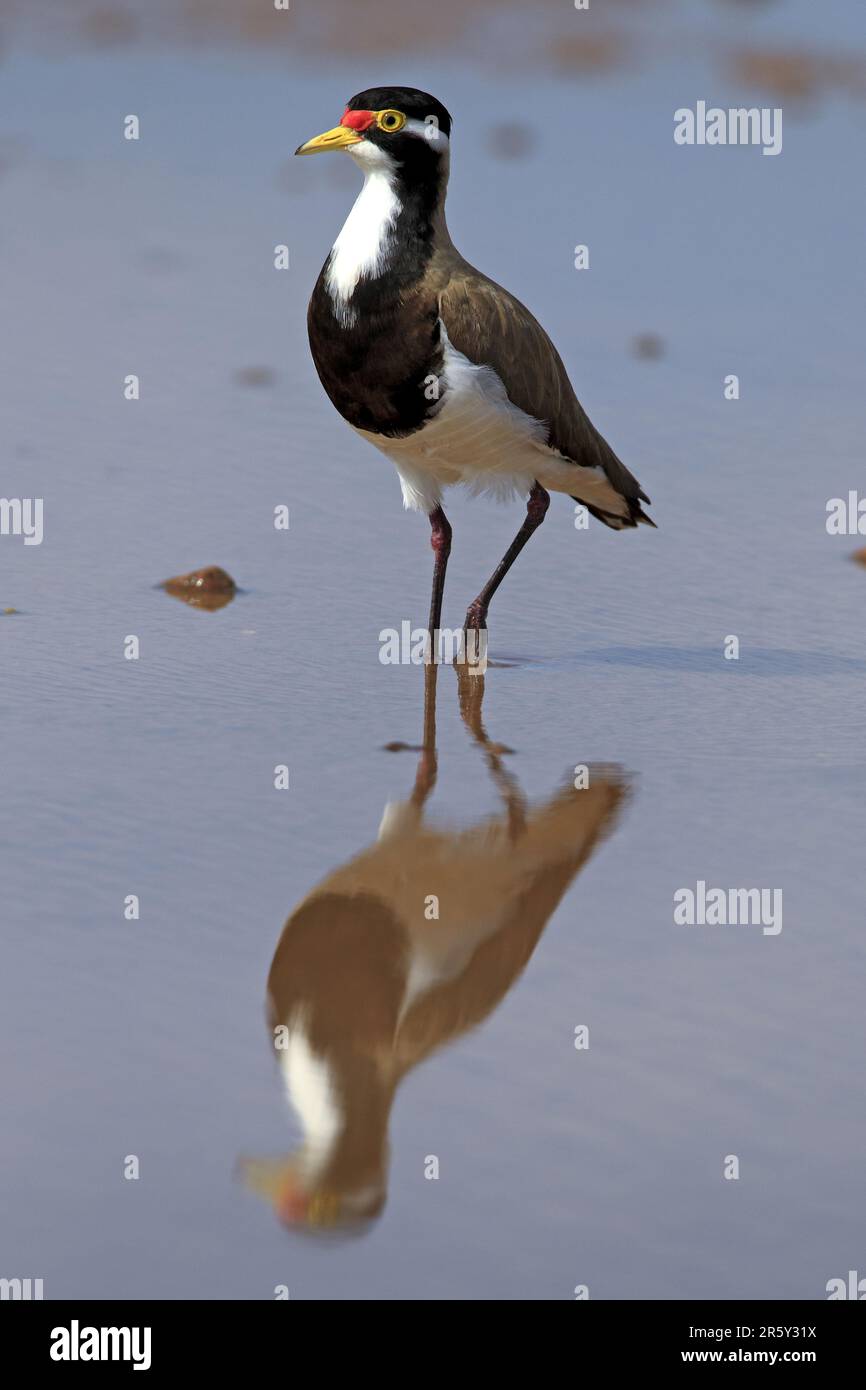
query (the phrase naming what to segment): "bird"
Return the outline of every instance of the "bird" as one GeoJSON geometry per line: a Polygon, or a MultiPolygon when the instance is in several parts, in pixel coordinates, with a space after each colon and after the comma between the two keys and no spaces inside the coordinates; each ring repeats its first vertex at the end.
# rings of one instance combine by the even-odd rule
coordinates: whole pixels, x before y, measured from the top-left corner
{"type": "Polygon", "coordinates": [[[302,1144],[288,1157],[244,1157],[237,1166],[243,1185],[270,1203],[280,1224],[303,1235],[363,1235],[382,1214],[387,1200],[390,1116],[400,1083],[419,1063],[480,1025],[500,1004],[525,969],[550,918],[576,876],[617,825],[630,794],[630,777],[613,764],[588,767],[588,784],[578,789],[571,778],[543,802],[528,804],[514,774],[504,768],[502,746],[491,741],[481,720],[485,677],[458,666],[461,715],[490,772],[503,808],[469,827],[426,820],[426,808],[437,782],[436,731],[436,664],[425,668],[424,735],[411,794],[386,806],[375,842],[329,873],[294,909],[283,927],[268,974],[266,1011],[269,1037],[288,1101],[301,1123],[302,1144]]]}
{"type": "Polygon", "coordinates": [[[516,297],[465,261],[450,238],[445,213],[453,119],[443,104],[429,94],[412,87],[376,87],[351,97],[338,125],[300,145],[296,155],[342,150],[361,168],[365,182],[316,280],[307,313],[309,345],[320,383],[342,418],[396,465],[406,509],[427,513],[434,561],[428,632],[438,634],[452,530],[442,505],[444,488],[463,483],[475,494],[526,498],[526,518],[493,574],[467,609],[463,633],[486,631],[489,602],[521,551],[545,518],[552,491],[570,496],[606,527],[620,530],[655,524],[641,506],[650,498],[588,418],[577,398],[560,355],[541,325],[516,297]]]}

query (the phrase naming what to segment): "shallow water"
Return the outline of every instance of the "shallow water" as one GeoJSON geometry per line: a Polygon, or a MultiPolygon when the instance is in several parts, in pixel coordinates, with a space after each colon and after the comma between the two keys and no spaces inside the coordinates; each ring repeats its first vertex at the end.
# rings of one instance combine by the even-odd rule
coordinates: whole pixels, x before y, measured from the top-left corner
{"type": "MultiPolygon", "coordinates": [[[[836,94],[787,122],[783,155],[674,147],[671,109],[703,94],[728,105],[728,88],[701,49],[686,57],[674,45],[624,78],[579,81],[531,67],[520,86],[538,138],[522,160],[490,159],[487,134],[511,79],[429,53],[404,60],[405,79],[440,94],[458,115],[449,223],[460,249],[532,306],[557,341],[586,407],[652,496],[658,532],[577,531],[561,497],[495,600],[482,716],[490,738],[514,751],[491,755],[461,716],[454,670],[439,672],[437,714],[438,777],[425,808],[447,866],[429,869],[465,902],[489,902],[492,940],[521,884],[539,939],[498,995],[488,961],[464,1032],[448,1022],[467,963],[458,952],[422,1044],[361,1019],[406,943],[355,959],[333,938],[334,981],[365,981],[339,998],[335,1025],[367,1059],[398,1055],[404,1072],[373,1167],[387,1197],[377,1219],[350,1239],[302,1240],[243,1179],[298,1150],[301,1129],[286,1102],[266,1025],[266,981],[284,924],[306,896],[375,845],[384,809],[429,780],[430,759],[385,744],[423,744],[423,670],[380,663],[380,631],[425,620],[430,562],[426,523],[403,513],[391,466],[343,427],[319,389],[305,344],[304,302],[355,189],[345,167],[285,161],[299,140],[331,124],[371,66],[339,53],[318,67],[229,47],[184,52],[156,45],[58,55],[22,46],[6,69],[21,152],[3,178],[14,216],[2,228],[4,351],[4,495],[45,498],[43,545],[2,536],[2,648],[4,958],[0,1042],[6,1061],[2,1276],[43,1277],[47,1297],[270,1298],[281,1283],[297,1298],[570,1298],[579,1283],[594,1297],[814,1297],[863,1259],[863,708],[865,572],[847,560],[858,541],[826,535],[825,502],[863,484],[861,180],[852,180],[865,108],[836,94]],[[508,862],[508,798],[549,805],[581,764],[622,795],[599,843],[582,821],[558,864],[508,862]],[[672,895],[697,883],[783,890],[784,928],[676,926],[672,895]],[[242,591],[217,613],[188,608],[155,585],[209,563],[226,568],[242,591]],[[659,361],[638,360],[628,345],[647,329],[665,341],[659,361]],[[141,109],[144,139],[125,147],[117,113],[141,109]],[[272,270],[272,246],[290,244],[291,272],[272,270]],[[573,271],[575,243],[589,242],[592,270],[573,271]],[[738,372],[742,399],[726,403],[721,379],[738,372]],[[127,372],[141,375],[141,401],[122,399],[127,372]],[[140,896],[140,921],[124,920],[126,895],[140,896]],[[278,504],[291,508],[287,533],[271,525],[278,504]],[[739,1182],[722,1178],[729,1154],[740,1157],[739,1182]],[[141,1179],[124,1181],[124,1157],[135,1154],[141,1179]],[[275,765],[288,765],[289,790],[274,790],[275,765]],[[727,636],[740,637],[739,661],[723,659],[727,636]],[[123,659],[130,634],[140,638],[140,660],[123,659]],[[545,190],[541,216],[526,188],[545,190]]],[[[445,622],[453,626],[516,530],[520,509],[455,497],[445,622]]],[[[406,846],[404,877],[426,898],[428,841],[406,846]]],[[[318,1223],[335,1225],[332,1183],[318,1223]]]]}

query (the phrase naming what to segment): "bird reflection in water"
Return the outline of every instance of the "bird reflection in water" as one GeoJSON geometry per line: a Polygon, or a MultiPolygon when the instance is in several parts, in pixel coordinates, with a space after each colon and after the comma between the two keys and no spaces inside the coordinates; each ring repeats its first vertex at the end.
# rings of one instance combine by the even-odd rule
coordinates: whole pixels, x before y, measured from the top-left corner
{"type": "Polygon", "coordinates": [[[438,666],[425,667],[424,735],[413,790],[404,802],[387,806],[376,843],[328,875],[300,904],[286,922],[271,965],[267,989],[268,1019],[285,1089],[303,1130],[302,1146],[288,1158],[242,1161],[245,1185],[271,1202],[281,1223],[305,1231],[362,1232],[383,1210],[387,1192],[389,1115],[399,1083],[424,1058],[478,1026],[498,1006],[526,966],[547,923],[573,879],[613,827],[627,789],[625,778],[615,767],[590,767],[588,788],[576,790],[571,780],[545,803],[530,807],[502,758],[508,750],[490,740],[481,718],[485,676],[462,671],[457,677],[461,717],[492,774],[504,811],[466,829],[426,823],[425,812],[437,778],[435,698],[438,666]]]}

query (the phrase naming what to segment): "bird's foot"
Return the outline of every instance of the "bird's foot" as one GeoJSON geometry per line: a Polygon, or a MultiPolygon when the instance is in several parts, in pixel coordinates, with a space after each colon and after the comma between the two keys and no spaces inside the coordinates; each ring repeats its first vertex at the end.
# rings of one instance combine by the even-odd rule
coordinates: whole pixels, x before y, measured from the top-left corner
{"type": "Polygon", "coordinates": [[[464,625],[464,632],[479,632],[486,629],[486,609],[477,599],[468,608],[464,625]]]}
{"type": "Polygon", "coordinates": [[[463,642],[462,661],[474,676],[486,669],[487,641],[486,608],[479,600],[475,600],[467,611],[463,632],[463,642]]]}

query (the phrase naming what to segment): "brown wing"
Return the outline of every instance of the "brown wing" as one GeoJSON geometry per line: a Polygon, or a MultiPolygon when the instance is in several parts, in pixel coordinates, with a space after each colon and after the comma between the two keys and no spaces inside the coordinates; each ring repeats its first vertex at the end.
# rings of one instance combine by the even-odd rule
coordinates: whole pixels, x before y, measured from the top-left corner
{"type": "MultiPolygon", "coordinates": [[[[560,356],[547,334],[521,301],[453,254],[439,264],[441,283],[439,293],[440,313],[451,343],[472,362],[494,368],[513,404],[548,426],[548,444],[577,465],[602,468],[616,491],[628,501],[632,526],[639,520],[652,524],[639,505],[649,501],[639,484],[592,424],[577,399],[560,356]]],[[[590,508],[601,521],[608,518],[590,508]]]]}

